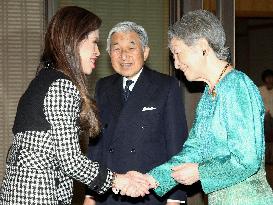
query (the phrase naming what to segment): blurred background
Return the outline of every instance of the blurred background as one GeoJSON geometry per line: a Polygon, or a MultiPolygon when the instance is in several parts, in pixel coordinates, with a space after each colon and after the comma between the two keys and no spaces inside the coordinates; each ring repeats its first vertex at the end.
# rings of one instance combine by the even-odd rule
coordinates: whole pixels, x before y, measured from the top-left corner
{"type": "MultiPolygon", "coordinates": [[[[16,111],[18,100],[35,74],[42,48],[42,43],[47,24],[58,8],[69,5],[76,5],[88,9],[101,17],[103,22],[100,32],[100,43],[101,56],[96,69],[88,79],[90,92],[93,94],[96,81],[100,78],[113,73],[106,50],[106,38],[110,29],[118,22],[128,20],[136,22],[145,28],[149,36],[150,56],[147,64],[158,71],[167,74],[176,76],[180,81],[189,129],[193,120],[195,108],[203,89],[203,84],[187,82],[182,73],[174,70],[172,62],[167,46],[167,28],[186,12],[197,9],[206,9],[215,13],[223,23],[227,36],[227,44],[231,49],[233,66],[247,74],[259,87],[262,83],[260,74],[266,69],[273,69],[273,0],[156,0],[49,0],[1,0],[0,5],[0,129],[0,183],[5,170],[5,162],[7,153],[12,140],[11,129],[16,111]]],[[[266,162],[267,174],[269,181],[273,187],[273,136],[271,141],[267,142],[266,162]]],[[[194,205],[206,205],[206,198],[200,190],[198,183],[191,188],[189,204],[194,205]]],[[[73,205],[83,204],[84,190],[82,185],[76,182],[73,205]]],[[[82,151],[86,152],[87,139],[81,139],[82,151]]]]}

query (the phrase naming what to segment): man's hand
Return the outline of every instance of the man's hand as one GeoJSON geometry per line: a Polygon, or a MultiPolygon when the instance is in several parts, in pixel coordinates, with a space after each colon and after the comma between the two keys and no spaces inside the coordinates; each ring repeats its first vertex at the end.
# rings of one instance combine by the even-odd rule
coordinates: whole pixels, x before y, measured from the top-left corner
{"type": "Polygon", "coordinates": [[[181,205],[180,202],[167,202],[166,205],[181,205]]]}
{"type": "Polygon", "coordinates": [[[173,170],[172,177],[179,183],[186,185],[190,185],[198,181],[199,180],[199,176],[198,165],[197,163],[184,163],[184,164],[177,166],[173,167],[172,170],[173,170]]]}
{"type": "Polygon", "coordinates": [[[91,197],[90,196],[86,196],[84,201],[83,205],[96,205],[96,201],[91,197]]]}

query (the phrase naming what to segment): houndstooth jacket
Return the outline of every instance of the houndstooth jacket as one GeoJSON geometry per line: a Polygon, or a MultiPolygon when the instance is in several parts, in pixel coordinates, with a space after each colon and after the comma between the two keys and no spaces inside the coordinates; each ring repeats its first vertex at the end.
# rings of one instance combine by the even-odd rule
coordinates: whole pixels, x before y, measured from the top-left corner
{"type": "Polygon", "coordinates": [[[8,155],[6,172],[1,186],[0,195],[0,205],[66,205],[71,204],[73,183],[72,178],[81,181],[99,193],[103,193],[107,191],[111,185],[113,173],[96,162],[91,161],[81,154],[79,143],[79,130],[78,121],[81,103],[80,95],[75,85],[62,73],[54,69],[43,68],[31,83],[26,91],[20,99],[13,128],[14,137],[13,142],[8,155]]]}

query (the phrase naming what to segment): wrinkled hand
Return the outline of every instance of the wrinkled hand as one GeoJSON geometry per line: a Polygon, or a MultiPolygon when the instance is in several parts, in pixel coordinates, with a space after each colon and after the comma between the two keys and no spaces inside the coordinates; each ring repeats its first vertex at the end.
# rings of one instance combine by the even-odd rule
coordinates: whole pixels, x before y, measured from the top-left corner
{"type": "Polygon", "coordinates": [[[146,179],[149,183],[149,187],[150,189],[154,189],[158,187],[159,185],[157,181],[150,175],[149,174],[145,174],[146,179]]]}
{"type": "Polygon", "coordinates": [[[149,194],[149,182],[144,175],[138,172],[134,171],[130,171],[125,174],[117,174],[117,176],[114,182],[115,188],[116,188],[121,191],[120,192],[121,195],[126,195],[132,197],[146,196],[145,195],[145,194],[149,194]]]}
{"type": "Polygon", "coordinates": [[[136,171],[131,171],[127,172],[127,173],[136,179],[138,179],[138,178],[142,180],[145,179],[148,184],[149,184],[149,188],[152,189],[156,188],[158,185],[157,181],[150,175],[146,174],[142,174],[136,171]]]}
{"type": "Polygon", "coordinates": [[[172,177],[179,183],[186,185],[190,185],[198,181],[199,180],[199,176],[198,165],[197,163],[184,163],[184,164],[177,166],[173,167],[172,170],[173,170],[172,177]]]}

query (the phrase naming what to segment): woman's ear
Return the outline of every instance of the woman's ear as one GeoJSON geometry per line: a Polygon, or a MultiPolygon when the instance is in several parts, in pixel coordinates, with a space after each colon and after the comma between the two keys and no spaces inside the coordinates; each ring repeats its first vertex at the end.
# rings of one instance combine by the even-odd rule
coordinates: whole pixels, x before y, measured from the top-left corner
{"type": "Polygon", "coordinates": [[[209,55],[208,54],[210,50],[210,47],[207,40],[205,38],[201,38],[197,41],[196,45],[197,43],[198,47],[201,51],[203,56],[209,55]]]}

